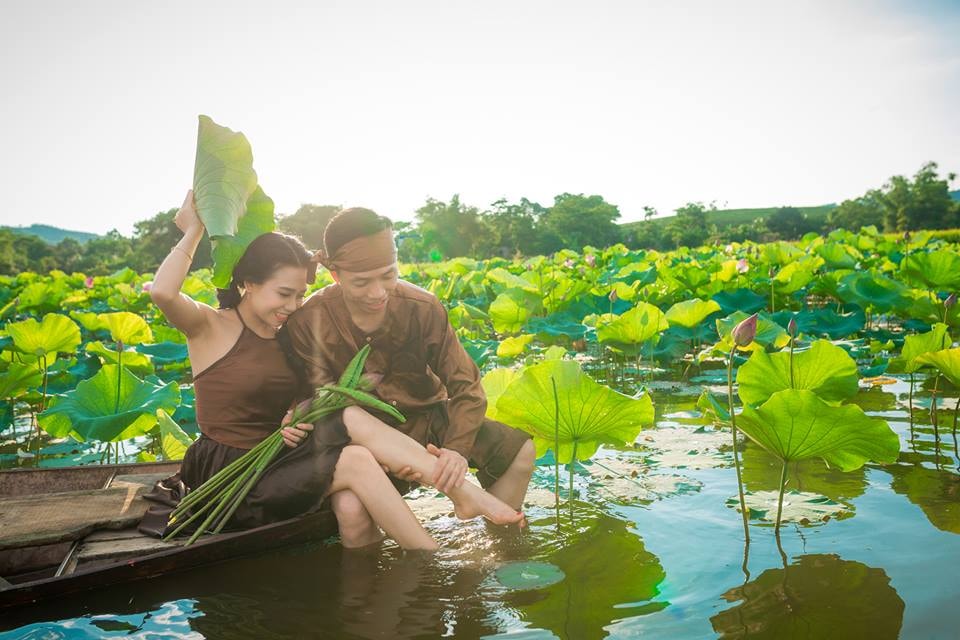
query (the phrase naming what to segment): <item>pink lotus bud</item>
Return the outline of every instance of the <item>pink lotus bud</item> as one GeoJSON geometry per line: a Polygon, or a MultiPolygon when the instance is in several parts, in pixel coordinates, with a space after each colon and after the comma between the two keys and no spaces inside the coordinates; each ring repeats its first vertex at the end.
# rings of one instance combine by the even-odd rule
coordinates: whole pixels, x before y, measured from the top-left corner
{"type": "Polygon", "coordinates": [[[575,264],[573,260],[568,258],[564,261],[563,266],[568,269],[572,268],[575,264]]]}
{"type": "Polygon", "coordinates": [[[531,271],[533,270],[533,266],[531,264],[527,264],[525,267],[525,268],[527,271],[531,271]]]}
{"type": "Polygon", "coordinates": [[[596,256],[593,254],[587,254],[589,255],[585,256],[585,261],[587,265],[591,268],[595,266],[596,260],[596,256]]]}
{"type": "Polygon", "coordinates": [[[746,258],[741,258],[736,264],[736,269],[739,274],[746,274],[749,270],[749,264],[746,258]]]}
{"type": "Polygon", "coordinates": [[[733,330],[732,335],[734,342],[737,346],[747,346],[754,340],[757,330],[758,315],[755,313],[740,322],[733,330]]]}
{"type": "Polygon", "coordinates": [[[619,297],[617,293],[616,289],[612,289],[608,297],[611,303],[614,303],[619,300],[619,297]]]}
{"type": "Polygon", "coordinates": [[[152,287],[153,282],[152,280],[150,281],[146,281],[142,283],[141,288],[143,292],[148,292],[150,291],[152,287]]]}
{"type": "Polygon", "coordinates": [[[787,331],[792,338],[796,338],[798,330],[796,320],[792,316],[788,324],[787,331]]]}
{"type": "Polygon", "coordinates": [[[732,244],[727,244],[724,249],[725,254],[728,255],[732,255],[734,250],[732,244]]]}
{"type": "Polygon", "coordinates": [[[87,276],[84,281],[84,284],[87,289],[92,288],[94,285],[94,278],[91,276],[87,276]]]}
{"type": "Polygon", "coordinates": [[[958,298],[956,292],[952,293],[945,299],[944,304],[945,308],[949,310],[956,305],[958,298]]]}

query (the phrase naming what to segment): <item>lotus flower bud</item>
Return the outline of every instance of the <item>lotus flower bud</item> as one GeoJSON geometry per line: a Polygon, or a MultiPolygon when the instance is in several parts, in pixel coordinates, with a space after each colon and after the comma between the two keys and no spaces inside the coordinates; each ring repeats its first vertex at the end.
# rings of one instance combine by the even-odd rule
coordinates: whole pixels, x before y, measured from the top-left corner
{"type": "Polygon", "coordinates": [[[611,303],[616,303],[619,299],[616,289],[612,289],[608,297],[611,303]]]}
{"type": "Polygon", "coordinates": [[[956,305],[957,301],[957,293],[952,293],[945,299],[944,304],[945,308],[949,310],[956,305]]]}
{"type": "Polygon", "coordinates": [[[724,249],[725,254],[728,255],[732,255],[734,250],[732,244],[727,244],[724,249]]]}
{"type": "Polygon", "coordinates": [[[746,274],[749,270],[749,264],[746,258],[741,258],[736,264],[736,269],[739,274],[746,274]]]}
{"type": "Polygon", "coordinates": [[[94,278],[91,276],[87,276],[84,281],[84,284],[87,289],[92,288],[94,285],[94,278]]]}
{"type": "Polygon", "coordinates": [[[755,312],[754,314],[743,320],[733,330],[732,335],[735,344],[742,347],[750,344],[756,337],[758,316],[755,312]]]}
{"type": "Polygon", "coordinates": [[[797,325],[795,317],[791,317],[787,327],[787,332],[792,338],[796,338],[798,330],[797,329],[797,325]]]}
{"type": "Polygon", "coordinates": [[[141,288],[143,292],[148,292],[151,290],[153,282],[151,279],[150,281],[146,281],[142,283],[141,288]]]}
{"type": "Polygon", "coordinates": [[[588,266],[592,268],[595,266],[596,262],[596,255],[594,254],[587,254],[589,255],[585,256],[585,261],[588,266]]]}

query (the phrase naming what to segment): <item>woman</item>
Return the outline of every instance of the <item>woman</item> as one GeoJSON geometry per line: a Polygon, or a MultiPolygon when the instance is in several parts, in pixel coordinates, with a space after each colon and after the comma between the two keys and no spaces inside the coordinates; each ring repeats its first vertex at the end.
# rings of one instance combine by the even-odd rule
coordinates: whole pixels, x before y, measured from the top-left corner
{"type": "MultiPolygon", "coordinates": [[[[202,435],[187,451],[180,474],[187,486],[195,488],[275,430],[289,407],[309,394],[275,338],[277,330],[301,304],[308,282],[316,271],[311,255],[296,238],[275,233],[265,234],[254,240],[236,265],[229,289],[218,291],[219,310],[202,304],[179,292],[205,228],[196,213],[191,191],[174,220],[184,236],[157,270],[150,296],[172,324],[186,335],[194,378],[198,422],[202,435]]],[[[363,422],[371,419],[365,412],[348,412],[328,418],[317,431],[306,423],[284,428],[283,437],[289,449],[266,471],[231,521],[234,526],[248,527],[288,518],[318,508],[325,498],[331,497],[345,546],[362,546],[380,540],[380,527],[404,548],[433,550],[437,546],[416,519],[368,449],[353,444],[341,419],[363,422]]],[[[467,483],[451,492],[457,513],[464,517],[482,515],[497,523],[519,522],[523,516],[474,485],[467,483]]],[[[403,466],[391,455],[390,464],[397,475],[411,479],[431,477],[435,458],[411,439],[403,466]]],[[[365,429],[366,438],[373,439],[392,429],[378,422],[379,429],[365,429]]]]}

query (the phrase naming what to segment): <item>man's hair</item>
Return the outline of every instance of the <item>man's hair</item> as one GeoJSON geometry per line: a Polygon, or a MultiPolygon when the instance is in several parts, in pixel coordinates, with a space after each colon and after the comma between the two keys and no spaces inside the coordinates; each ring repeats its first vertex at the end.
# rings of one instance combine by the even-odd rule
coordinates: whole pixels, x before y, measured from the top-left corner
{"type": "Polygon", "coordinates": [[[325,229],[323,238],[325,254],[331,257],[345,244],[357,238],[375,234],[387,229],[392,229],[392,222],[387,218],[378,214],[368,208],[354,207],[341,210],[330,220],[325,229]]]}

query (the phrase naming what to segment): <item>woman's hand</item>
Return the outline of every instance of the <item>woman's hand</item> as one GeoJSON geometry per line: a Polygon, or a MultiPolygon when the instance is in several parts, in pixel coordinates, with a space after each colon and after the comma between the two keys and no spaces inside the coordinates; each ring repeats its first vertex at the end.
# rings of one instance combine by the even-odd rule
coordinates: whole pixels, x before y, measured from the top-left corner
{"type": "Polygon", "coordinates": [[[192,232],[203,232],[204,226],[196,211],[194,195],[192,189],[187,192],[184,202],[174,218],[175,225],[186,235],[192,232]]]}
{"type": "Polygon", "coordinates": [[[292,411],[288,411],[282,422],[283,429],[281,433],[284,443],[287,447],[294,448],[301,444],[306,437],[314,428],[314,424],[305,423],[301,423],[291,426],[287,426],[292,416],[292,411]]]}

